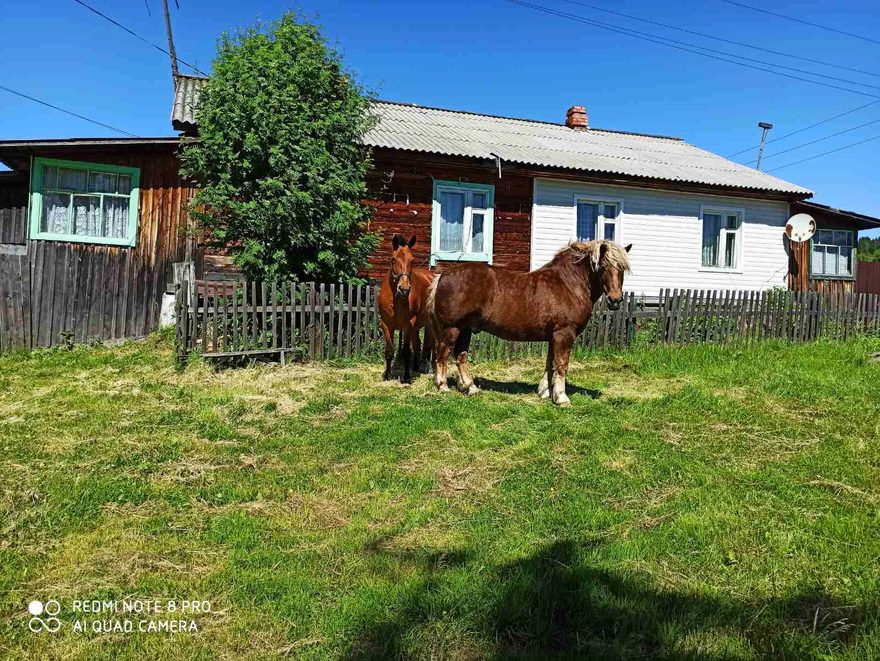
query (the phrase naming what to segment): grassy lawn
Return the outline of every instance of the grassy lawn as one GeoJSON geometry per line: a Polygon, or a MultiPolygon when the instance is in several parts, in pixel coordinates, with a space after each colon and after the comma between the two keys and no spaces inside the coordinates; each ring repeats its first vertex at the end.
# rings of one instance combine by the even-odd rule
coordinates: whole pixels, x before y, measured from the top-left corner
{"type": "Polygon", "coordinates": [[[380,382],[380,364],[262,366],[216,372],[201,363],[176,372],[166,342],[159,337],[113,349],[79,349],[0,358],[0,657],[15,659],[411,658],[452,659],[513,658],[880,659],[880,365],[867,358],[880,347],[878,339],[795,347],[771,342],[749,350],[713,347],[651,348],[576,360],[569,381],[572,408],[557,409],[534,395],[541,367],[537,359],[513,365],[478,363],[474,370],[483,391],[475,398],[437,394],[426,376],[410,387],[380,382]],[[197,633],[74,633],[75,619],[104,620],[105,616],[71,614],[72,600],[123,600],[129,598],[209,600],[212,612],[194,615],[197,633]],[[63,628],[55,634],[28,631],[30,599],[61,601],[63,628]]]}

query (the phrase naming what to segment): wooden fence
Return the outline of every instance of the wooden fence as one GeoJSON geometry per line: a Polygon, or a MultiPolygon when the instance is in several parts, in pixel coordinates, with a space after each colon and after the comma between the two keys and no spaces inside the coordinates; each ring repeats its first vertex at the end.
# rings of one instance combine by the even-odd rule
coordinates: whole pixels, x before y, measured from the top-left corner
{"type": "MultiPolygon", "coordinates": [[[[377,307],[378,285],[201,281],[192,286],[185,280],[176,295],[177,353],[181,362],[191,353],[210,357],[276,355],[285,360],[288,355],[315,360],[382,354],[384,346],[377,307]]],[[[651,301],[627,294],[619,311],[608,311],[601,299],[588,325],[577,339],[576,351],[629,346],[638,335],[648,342],[674,343],[713,342],[745,342],[775,338],[798,342],[823,338],[844,339],[861,333],[880,333],[880,295],[773,291],[749,292],[667,289],[651,301]]],[[[471,344],[473,359],[506,359],[541,355],[546,349],[546,343],[505,341],[485,333],[476,334],[471,344]]]]}
{"type": "Polygon", "coordinates": [[[665,289],[658,300],[656,340],[662,342],[683,344],[697,342],[747,342],[768,339],[783,339],[794,342],[813,341],[821,337],[842,340],[858,334],[880,334],[880,295],[843,293],[829,294],[772,290],[759,292],[752,291],[674,290],[665,289]]]}
{"type": "MultiPolygon", "coordinates": [[[[277,355],[283,360],[290,354],[309,359],[347,358],[365,355],[380,355],[384,349],[384,340],[380,331],[377,301],[379,286],[374,284],[365,285],[210,281],[200,282],[193,287],[186,281],[178,288],[175,305],[177,354],[181,361],[190,353],[214,357],[277,355]]],[[[636,297],[628,295],[618,312],[608,312],[601,303],[589,325],[577,340],[580,347],[627,346],[634,337],[638,315],[636,297]]],[[[520,343],[507,341],[479,332],[472,341],[471,353],[475,359],[522,357],[539,354],[546,348],[544,343],[520,343]]]]}

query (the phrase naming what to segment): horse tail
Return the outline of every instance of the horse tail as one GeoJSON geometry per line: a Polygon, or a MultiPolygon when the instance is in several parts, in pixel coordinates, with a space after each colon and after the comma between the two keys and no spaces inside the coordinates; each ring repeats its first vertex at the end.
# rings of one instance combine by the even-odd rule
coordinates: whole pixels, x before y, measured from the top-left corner
{"type": "Polygon", "coordinates": [[[436,274],[428,288],[426,301],[425,305],[426,311],[431,322],[431,325],[435,332],[435,337],[437,337],[438,325],[435,308],[436,300],[436,293],[441,276],[441,274],[436,274]]]}

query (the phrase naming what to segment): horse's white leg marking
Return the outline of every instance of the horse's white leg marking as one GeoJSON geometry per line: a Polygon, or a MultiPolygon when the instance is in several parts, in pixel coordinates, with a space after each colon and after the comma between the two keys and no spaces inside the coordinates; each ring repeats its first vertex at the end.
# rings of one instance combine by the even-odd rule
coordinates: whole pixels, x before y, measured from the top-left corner
{"type": "Polygon", "coordinates": [[[545,370],[541,379],[539,383],[538,390],[538,394],[542,399],[546,399],[550,398],[550,388],[548,375],[548,371],[545,370]]]}
{"type": "Polygon", "coordinates": [[[566,394],[566,377],[557,371],[554,376],[553,393],[553,401],[560,406],[570,406],[571,404],[569,399],[566,394]]]}
{"type": "Polygon", "coordinates": [[[463,352],[457,356],[457,362],[459,374],[458,387],[461,392],[467,395],[474,395],[479,391],[474,382],[470,370],[468,362],[468,352],[463,352]]]}

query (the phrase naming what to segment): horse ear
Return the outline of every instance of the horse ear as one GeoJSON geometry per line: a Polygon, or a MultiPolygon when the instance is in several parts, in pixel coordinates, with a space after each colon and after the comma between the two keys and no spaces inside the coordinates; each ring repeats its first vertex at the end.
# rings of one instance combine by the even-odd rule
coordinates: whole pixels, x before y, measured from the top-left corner
{"type": "Polygon", "coordinates": [[[414,234],[410,239],[408,243],[408,247],[411,248],[413,248],[416,243],[416,237],[414,234]]]}
{"type": "Polygon", "coordinates": [[[403,237],[400,234],[396,233],[393,236],[392,241],[393,249],[396,250],[404,243],[403,237]]]}
{"type": "Polygon", "coordinates": [[[625,250],[625,252],[629,253],[631,249],[633,244],[629,244],[624,248],[625,250]]]}

